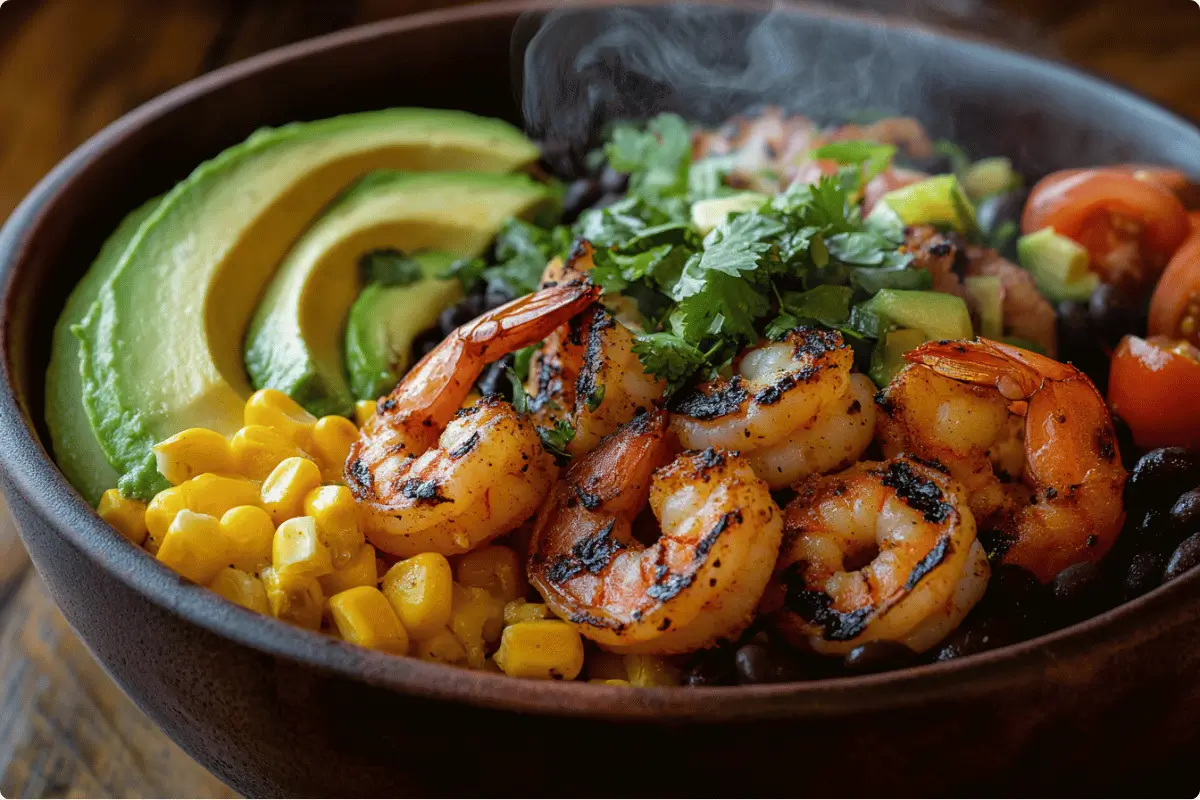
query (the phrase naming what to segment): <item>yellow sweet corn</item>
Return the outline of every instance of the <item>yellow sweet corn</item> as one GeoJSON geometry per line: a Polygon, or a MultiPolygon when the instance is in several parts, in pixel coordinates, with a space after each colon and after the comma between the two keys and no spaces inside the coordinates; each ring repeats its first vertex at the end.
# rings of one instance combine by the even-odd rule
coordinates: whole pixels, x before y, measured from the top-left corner
{"type": "Polygon", "coordinates": [[[268,388],[257,391],[246,401],[243,413],[244,426],[264,426],[272,429],[288,439],[298,447],[307,450],[313,426],[317,419],[290,397],[278,390],[268,388]]]}
{"type": "Polygon", "coordinates": [[[228,564],[228,548],[217,519],[211,516],[197,513],[184,509],[177,513],[159,547],[157,558],[183,576],[196,583],[206,585],[212,581],[220,570],[228,564]]]}
{"type": "Polygon", "coordinates": [[[192,511],[219,518],[232,508],[248,505],[260,505],[260,487],[257,482],[238,477],[223,476],[210,473],[204,473],[180,485],[185,492],[187,508],[192,511]]]}
{"type": "Polygon", "coordinates": [[[333,571],[328,548],[321,544],[317,535],[315,521],[310,517],[295,517],[284,522],[277,528],[273,539],[272,554],[272,567],[280,577],[301,576],[316,579],[333,571]]]}
{"type": "Polygon", "coordinates": [[[313,490],[304,498],[303,513],[315,519],[320,540],[329,548],[334,568],[341,568],[362,548],[365,538],[359,526],[359,508],[351,492],[346,486],[326,485],[313,490]]]}
{"type": "Polygon", "coordinates": [[[582,670],[584,661],[584,649],[581,635],[569,624],[556,619],[513,624],[504,629],[499,649],[495,655],[495,663],[510,677],[541,679],[574,680],[582,670]]]}
{"type": "Polygon", "coordinates": [[[261,580],[266,590],[271,613],[275,617],[299,626],[315,630],[321,627],[324,598],[318,581],[314,578],[294,574],[280,575],[270,566],[262,571],[261,580]]]}
{"type": "Polygon", "coordinates": [[[260,425],[248,425],[235,433],[230,442],[235,468],[238,473],[254,480],[264,480],[279,463],[290,457],[310,458],[308,454],[286,435],[271,427],[260,425]]]}
{"type": "Polygon", "coordinates": [[[344,468],[351,446],[359,437],[358,428],[349,420],[340,416],[325,416],[318,420],[312,429],[310,452],[316,457],[327,480],[339,482],[343,480],[344,468]]]}
{"type": "Polygon", "coordinates": [[[230,567],[223,567],[209,584],[209,589],[229,600],[250,610],[269,616],[271,612],[265,587],[257,577],[242,570],[230,567]]]}
{"type": "Polygon", "coordinates": [[[276,527],[268,513],[258,506],[245,505],[232,508],[221,517],[220,522],[229,550],[229,563],[234,567],[247,573],[258,574],[271,563],[273,542],[276,527]]]}
{"type": "Polygon", "coordinates": [[[422,660],[446,664],[460,664],[465,663],[467,656],[466,650],[451,630],[444,626],[431,636],[417,641],[413,644],[413,655],[422,660]]]}
{"type": "Polygon", "coordinates": [[[157,553],[168,530],[178,512],[187,508],[187,493],[185,488],[181,486],[168,488],[155,495],[147,506],[145,520],[148,533],[143,545],[146,550],[152,554],[157,553]]]}
{"type": "Polygon", "coordinates": [[[454,585],[451,568],[445,556],[438,553],[424,553],[399,562],[392,566],[384,576],[382,590],[396,612],[401,622],[413,638],[422,639],[432,636],[449,623],[452,614],[454,585]]]}
{"type": "Polygon", "coordinates": [[[330,598],[329,603],[335,625],[343,639],[361,646],[401,655],[407,653],[409,642],[408,635],[385,596],[375,586],[360,586],[339,593],[330,598]]]}
{"type": "Polygon", "coordinates": [[[500,638],[503,627],[503,602],[486,591],[477,587],[465,587],[455,584],[453,588],[453,598],[450,622],[450,627],[467,651],[467,662],[470,667],[478,669],[484,666],[489,647],[500,638]]]}
{"type": "Polygon", "coordinates": [[[152,447],[159,473],[175,486],[204,473],[229,473],[234,471],[233,458],[229,443],[225,436],[215,431],[203,428],[192,428],[183,431],[152,447]]]}
{"type": "Polygon", "coordinates": [[[505,626],[523,622],[528,622],[554,618],[547,605],[541,603],[529,603],[523,598],[518,598],[507,603],[504,608],[503,617],[505,626]]]}
{"type": "Polygon", "coordinates": [[[615,686],[621,686],[628,687],[633,685],[629,681],[621,679],[590,679],[587,683],[592,684],[615,686]]]}
{"type": "Polygon", "coordinates": [[[373,416],[376,410],[377,401],[373,400],[360,400],[355,405],[355,414],[357,425],[361,427],[373,416]]]}
{"type": "Polygon", "coordinates": [[[636,687],[675,686],[679,685],[681,676],[680,671],[668,662],[660,658],[649,655],[631,654],[624,657],[629,682],[636,687]]]}
{"type": "Polygon", "coordinates": [[[354,556],[340,568],[335,568],[333,572],[319,578],[324,593],[329,596],[360,586],[375,587],[379,584],[375,548],[369,544],[364,544],[354,556]]]}
{"type": "Polygon", "coordinates": [[[457,570],[457,579],[462,585],[482,588],[507,603],[526,594],[527,588],[523,566],[515,552],[510,548],[498,545],[489,545],[463,555],[459,560],[457,570]]]}
{"type": "Polygon", "coordinates": [[[97,509],[97,514],[127,539],[136,545],[141,545],[148,533],[146,519],[147,505],[138,501],[122,496],[117,489],[109,489],[102,496],[97,509]]]}
{"type": "Polygon", "coordinates": [[[302,515],[306,496],[321,485],[321,476],[319,468],[309,459],[298,457],[290,457],[280,462],[271,472],[261,486],[260,495],[262,504],[277,526],[288,519],[302,515]]]}

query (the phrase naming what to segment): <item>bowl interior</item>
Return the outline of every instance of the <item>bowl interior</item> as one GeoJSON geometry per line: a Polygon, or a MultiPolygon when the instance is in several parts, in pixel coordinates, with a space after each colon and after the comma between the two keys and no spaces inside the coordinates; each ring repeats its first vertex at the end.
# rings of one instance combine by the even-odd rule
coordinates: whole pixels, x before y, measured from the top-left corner
{"type": "MultiPolygon", "coordinates": [[[[1070,70],[981,44],[945,37],[920,29],[844,16],[778,10],[766,18],[759,9],[720,4],[674,9],[655,6],[588,8],[544,17],[545,3],[521,2],[445,12],[371,26],[277,51],[221,71],[161,97],[102,132],[47,177],[0,236],[0,272],[5,278],[4,342],[8,374],[21,414],[47,453],[50,449],[41,409],[51,333],[64,299],[124,213],[171,186],[202,161],[261,127],[395,105],[459,108],[521,122],[523,108],[536,135],[567,141],[583,140],[612,119],[671,110],[711,123],[767,102],[825,119],[844,118],[856,111],[917,116],[938,136],[953,136],[973,155],[1010,155],[1020,171],[1033,175],[1060,168],[1118,161],[1168,162],[1200,175],[1200,132],[1175,116],[1130,93],[1070,70]],[[696,52],[720,53],[720,61],[695,63],[696,52]],[[554,109],[571,109],[557,120],[554,109]]],[[[61,492],[64,485],[45,457],[6,454],[4,468],[27,497],[61,492]]],[[[88,552],[103,526],[91,514],[82,526],[51,513],[56,526],[88,552]]],[[[29,449],[28,433],[14,413],[3,435],[7,446],[29,449]]],[[[162,581],[151,561],[129,561],[129,581],[162,581]]],[[[83,519],[82,499],[73,497],[70,512],[83,519]]]]}

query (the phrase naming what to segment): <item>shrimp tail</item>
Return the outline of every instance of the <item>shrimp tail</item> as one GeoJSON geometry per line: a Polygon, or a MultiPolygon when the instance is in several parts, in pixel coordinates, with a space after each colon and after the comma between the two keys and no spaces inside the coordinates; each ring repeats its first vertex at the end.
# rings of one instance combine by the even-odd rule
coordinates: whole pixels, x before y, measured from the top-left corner
{"type": "Polygon", "coordinates": [[[1075,376],[1076,372],[1070,367],[1038,354],[1010,345],[980,337],[972,341],[940,341],[924,343],[904,356],[909,362],[923,365],[944,376],[958,381],[984,386],[994,386],[1009,400],[1024,400],[1030,397],[1048,381],[1065,381],[1075,376]]]}

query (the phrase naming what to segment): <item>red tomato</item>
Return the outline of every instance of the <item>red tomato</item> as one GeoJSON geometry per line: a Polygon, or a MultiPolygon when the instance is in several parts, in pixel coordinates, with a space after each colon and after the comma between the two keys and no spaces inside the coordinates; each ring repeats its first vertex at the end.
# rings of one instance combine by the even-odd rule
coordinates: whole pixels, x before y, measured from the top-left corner
{"type": "Polygon", "coordinates": [[[1196,229],[1177,251],[1162,274],[1152,296],[1149,314],[1148,333],[1152,335],[1186,339],[1194,345],[1200,346],[1200,222],[1196,229]]]}
{"type": "Polygon", "coordinates": [[[1145,284],[1158,274],[1190,230],[1185,207],[1172,191],[1143,170],[1125,167],[1083,170],[1067,170],[1047,176],[1035,186],[1026,205],[1022,220],[1023,233],[1030,233],[1051,226],[1057,233],[1077,241],[1089,250],[1093,267],[1106,282],[1120,285],[1145,284]]]}
{"type": "Polygon", "coordinates": [[[1200,351],[1188,343],[1170,340],[1165,337],[1153,337],[1148,340],[1126,335],[1113,355],[1108,390],[1108,401],[1114,413],[1121,417],[1131,428],[1135,443],[1142,448],[1173,446],[1200,449],[1200,351]]]}

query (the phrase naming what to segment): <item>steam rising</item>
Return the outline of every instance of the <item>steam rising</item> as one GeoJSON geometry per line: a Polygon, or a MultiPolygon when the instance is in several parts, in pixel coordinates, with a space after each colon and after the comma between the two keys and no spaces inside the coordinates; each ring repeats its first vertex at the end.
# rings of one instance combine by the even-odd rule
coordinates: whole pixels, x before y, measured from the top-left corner
{"type": "MultiPolygon", "coordinates": [[[[913,91],[918,66],[904,51],[904,39],[880,21],[870,30],[867,46],[852,35],[846,21],[819,27],[785,11],[783,3],[763,4],[758,13],[694,4],[661,7],[561,8],[542,19],[522,19],[514,36],[514,65],[521,64],[522,105],[528,131],[548,144],[549,153],[574,162],[613,120],[642,118],[662,111],[672,111],[711,125],[769,104],[828,123],[901,113],[919,117],[937,136],[954,135],[953,114],[927,92],[913,91]]],[[[1002,20],[980,0],[904,1],[859,0],[826,7],[834,13],[886,11],[890,18],[923,21],[979,31],[998,27],[1002,20]]],[[[1004,37],[1031,40],[1031,31],[1007,23],[1004,37]]]]}

